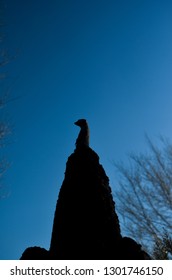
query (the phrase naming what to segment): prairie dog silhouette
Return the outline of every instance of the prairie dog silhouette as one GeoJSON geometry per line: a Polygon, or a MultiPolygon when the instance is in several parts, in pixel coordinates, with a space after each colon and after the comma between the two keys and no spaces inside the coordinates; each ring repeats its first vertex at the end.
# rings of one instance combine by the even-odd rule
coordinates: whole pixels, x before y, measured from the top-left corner
{"type": "Polygon", "coordinates": [[[89,128],[86,120],[84,119],[80,119],[74,123],[76,125],[80,127],[81,129],[79,133],[78,137],[75,144],[76,146],[76,148],[86,146],[84,147],[89,147],[89,128]]]}

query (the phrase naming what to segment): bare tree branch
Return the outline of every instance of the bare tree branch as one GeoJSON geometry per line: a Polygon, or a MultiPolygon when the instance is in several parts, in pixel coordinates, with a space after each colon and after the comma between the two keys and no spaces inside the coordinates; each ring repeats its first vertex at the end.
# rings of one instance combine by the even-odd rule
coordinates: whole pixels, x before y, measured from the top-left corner
{"type": "Polygon", "coordinates": [[[155,146],[147,136],[147,142],[150,150],[149,154],[130,154],[129,159],[130,165],[126,167],[121,163],[115,165],[120,175],[120,178],[118,182],[118,187],[114,192],[117,208],[123,222],[122,223],[124,230],[130,235],[135,237],[142,245],[146,247],[148,241],[153,245],[154,240],[158,240],[163,234],[164,230],[171,235],[172,229],[172,144],[161,138],[161,149],[155,146]]]}

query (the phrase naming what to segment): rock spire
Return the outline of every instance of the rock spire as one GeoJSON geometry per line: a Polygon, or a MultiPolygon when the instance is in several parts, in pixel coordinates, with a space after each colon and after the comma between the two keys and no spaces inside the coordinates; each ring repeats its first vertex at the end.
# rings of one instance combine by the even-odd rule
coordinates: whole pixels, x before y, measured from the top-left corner
{"type": "Polygon", "coordinates": [[[20,259],[62,259],[66,260],[71,259],[100,259],[104,260],[113,259],[149,259],[149,257],[133,239],[121,236],[119,221],[115,209],[115,203],[113,199],[108,177],[99,161],[99,157],[89,146],[89,132],[88,125],[85,119],[80,119],[75,124],[81,127],[79,135],[76,142],[76,149],[69,157],[66,164],[66,169],[64,178],[57,201],[54,217],[50,247],[49,251],[42,248],[36,247],[27,248],[20,259]]]}

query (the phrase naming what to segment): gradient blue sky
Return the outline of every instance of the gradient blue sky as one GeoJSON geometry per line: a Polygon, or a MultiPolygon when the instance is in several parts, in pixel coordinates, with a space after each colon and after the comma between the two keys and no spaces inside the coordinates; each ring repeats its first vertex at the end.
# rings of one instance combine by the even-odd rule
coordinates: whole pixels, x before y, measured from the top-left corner
{"type": "Polygon", "coordinates": [[[126,160],[129,152],[143,152],[146,148],[144,134],[147,133],[154,142],[160,134],[172,139],[172,16],[172,2],[164,0],[58,0],[32,0],[28,1],[16,0],[5,0],[5,7],[5,44],[13,52],[17,51],[17,58],[8,65],[8,81],[12,96],[20,96],[17,100],[9,103],[6,109],[14,127],[12,142],[3,152],[11,162],[11,166],[4,178],[5,184],[9,194],[6,198],[0,200],[0,259],[19,259],[26,246],[40,246],[49,249],[54,213],[58,192],[64,177],[65,166],[67,158],[74,151],[74,145],[79,129],[72,124],[79,118],[87,118],[90,126],[90,145],[98,154],[108,176],[113,190],[117,182],[115,171],[112,161],[126,160]]]}

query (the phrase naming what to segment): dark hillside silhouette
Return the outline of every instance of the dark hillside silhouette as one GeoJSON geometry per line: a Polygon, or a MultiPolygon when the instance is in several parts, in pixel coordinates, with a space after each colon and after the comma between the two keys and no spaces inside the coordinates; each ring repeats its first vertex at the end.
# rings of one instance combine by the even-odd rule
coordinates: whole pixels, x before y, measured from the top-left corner
{"type": "Polygon", "coordinates": [[[99,157],[89,146],[89,134],[87,122],[82,119],[75,123],[81,127],[80,133],[76,142],[76,148],[73,154],[69,156],[66,166],[65,177],[60,190],[55,212],[50,248],[49,251],[36,247],[26,249],[21,258],[22,259],[103,259],[146,259],[150,257],[142,250],[140,245],[130,238],[122,237],[120,231],[120,227],[118,217],[115,211],[115,204],[111,193],[111,189],[109,185],[109,180],[102,166],[99,162],[99,157]]]}

